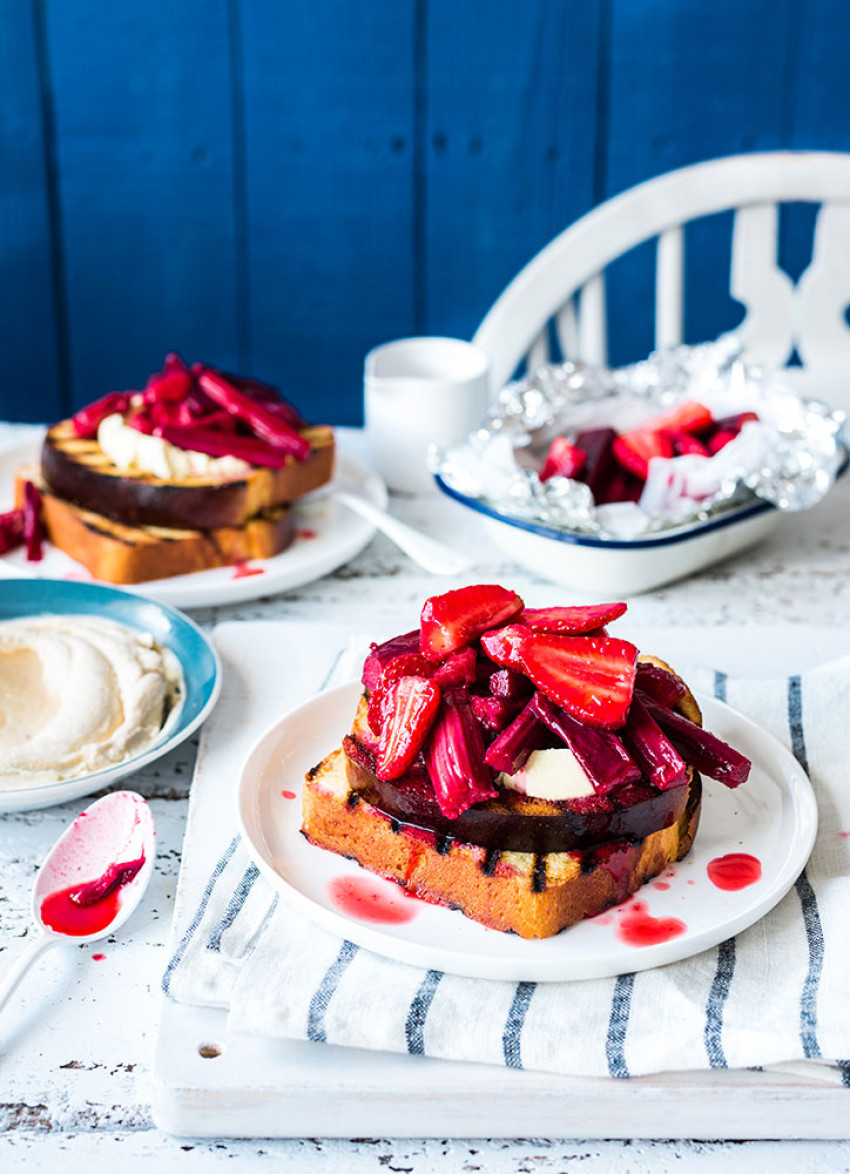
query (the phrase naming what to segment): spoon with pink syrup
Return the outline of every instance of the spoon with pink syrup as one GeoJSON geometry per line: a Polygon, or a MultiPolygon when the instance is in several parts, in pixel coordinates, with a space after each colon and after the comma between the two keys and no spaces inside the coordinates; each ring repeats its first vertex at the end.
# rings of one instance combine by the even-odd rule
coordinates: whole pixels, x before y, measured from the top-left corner
{"type": "Polygon", "coordinates": [[[151,810],[142,796],[132,791],[119,791],[106,795],[82,811],[56,842],[35,878],[32,895],[32,911],[37,933],[31,944],[0,982],[0,1011],[25,975],[46,950],[60,944],[88,944],[113,933],[132,915],[145,891],[153,871],[155,831],[151,810]]]}

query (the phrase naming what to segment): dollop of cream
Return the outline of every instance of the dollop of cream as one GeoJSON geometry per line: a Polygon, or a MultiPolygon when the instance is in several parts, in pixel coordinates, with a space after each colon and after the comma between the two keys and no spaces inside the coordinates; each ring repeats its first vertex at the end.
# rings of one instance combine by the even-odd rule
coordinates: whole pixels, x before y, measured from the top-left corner
{"type": "Polygon", "coordinates": [[[184,480],[191,476],[201,476],[219,479],[233,479],[244,475],[252,468],[247,462],[233,456],[213,457],[207,454],[179,448],[158,437],[142,433],[128,426],[120,414],[114,414],[104,418],[98,429],[98,444],[118,469],[124,472],[150,472],[164,480],[184,480]]]}
{"type": "Polygon", "coordinates": [[[531,753],[524,766],[513,774],[500,773],[496,784],[532,797],[555,801],[559,801],[592,795],[594,790],[589,778],[572,751],[566,747],[560,748],[536,750],[531,753]]]}
{"type": "Polygon", "coordinates": [[[103,618],[71,615],[48,615],[0,623],[0,791],[25,788],[58,782],[119,764],[147,749],[156,741],[169,714],[175,709],[184,692],[180,665],[171,651],[159,646],[149,634],[103,618]]]}

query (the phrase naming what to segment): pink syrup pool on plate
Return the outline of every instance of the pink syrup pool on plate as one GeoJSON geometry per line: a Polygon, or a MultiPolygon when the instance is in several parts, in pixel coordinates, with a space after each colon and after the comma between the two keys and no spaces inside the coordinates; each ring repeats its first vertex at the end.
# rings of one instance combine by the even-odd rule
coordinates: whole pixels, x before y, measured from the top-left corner
{"type": "Polygon", "coordinates": [[[684,933],[687,927],[681,920],[672,917],[658,918],[651,915],[645,902],[636,900],[623,907],[622,914],[615,931],[617,938],[625,944],[636,947],[655,945],[668,941],[684,933]]]}
{"type": "Polygon", "coordinates": [[[732,853],[713,859],[707,866],[707,875],[714,885],[724,891],[737,891],[756,883],[762,876],[761,862],[754,856],[744,853],[732,853]]]}
{"type": "Polygon", "coordinates": [[[402,897],[387,891],[387,883],[372,879],[366,876],[341,876],[335,878],[329,883],[328,890],[333,903],[344,913],[359,920],[383,924],[400,924],[413,920],[417,911],[414,903],[404,901],[402,897]]]}

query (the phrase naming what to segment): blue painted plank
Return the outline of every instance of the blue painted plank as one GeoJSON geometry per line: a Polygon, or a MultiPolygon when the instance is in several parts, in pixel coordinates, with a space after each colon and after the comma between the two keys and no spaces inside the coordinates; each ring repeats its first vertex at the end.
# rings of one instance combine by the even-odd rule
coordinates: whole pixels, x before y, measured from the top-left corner
{"type": "Polygon", "coordinates": [[[38,62],[38,31],[31,6],[12,0],[1,0],[0,5],[0,78],[3,82],[0,109],[0,263],[3,293],[0,302],[0,419],[38,421],[56,419],[62,413],[51,273],[52,265],[50,215],[46,177],[43,111],[38,62]]]}
{"type": "MultiPolygon", "coordinates": [[[[745,151],[775,149],[783,145],[785,136],[783,113],[788,88],[792,86],[797,0],[714,0],[710,5],[701,0],[613,0],[610,51],[610,92],[605,191],[608,196],[652,176],[704,159],[745,151]]],[[[690,342],[712,337],[740,321],[741,308],[728,297],[729,217],[718,216],[695,224],[687,236],[685,336],[690,342]]],[[[637,290],[645,287],[653,251],[644,249],[620,263],[609,289],[610,342],[613,362],[624,362],[646,354],[652,342],[652,302],[634,297],[637,290]]]]}
{"type": "Polygon", "coordinates": [[[231,367],[238,363],[237,306],[240,296],[235,265],[230,62],[227,10],[224,0],[185,0],[173,5],[127,0],[108,6],[96,0],[55,1],[47,5],[47,35],[51,82],[55,96],[57,148],[70,339],[70,375],[74,402],[79,404],[115,388],[138,386],[170,349],[231,367]]]}
{"type": "Polygon", "coordinates": [[[426,79],[427,111],[424,130],[425,328],[430,332],[469,337],[503,288],[534,254],[593,204],[595,141],[599,95],[597,49],[600,36],[599,3],[566,4],[552,0],[529,0],[520,6],[509,0],[494,0],[488,5],[457,4],[456,0],[430,0],[427,9],[426,79]]]}
{"type": "Polygon", "coordinates": [[[283,8],[273,0],[252,0],[242,5],[241,34],[245,96],[246,197],[253,367],[257,374],[277,380],[311,418],[350,423],[361,420],[363,356],[373,344],[414,331],[413,197],[414,5],[335,0],[283,8]]]}

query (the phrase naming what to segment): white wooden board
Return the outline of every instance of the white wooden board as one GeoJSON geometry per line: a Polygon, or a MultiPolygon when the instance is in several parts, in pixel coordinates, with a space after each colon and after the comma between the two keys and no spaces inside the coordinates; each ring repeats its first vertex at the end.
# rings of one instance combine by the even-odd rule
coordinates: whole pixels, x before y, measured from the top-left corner
{"type": "MultiPolygon", "coordinates": [[[[153,1071],[153,1113],[159,1127],[181,1136],[326,1137],[511,1137],[524,1136],[761,1138],[846,1137],[847,1089],[790,1073],[732,1072],[673,1074],[625,1081],[576,1079],[500,1068],[336,1048],[297,1041],[265,1040],[228,1033],[225,1011],[185,1006],[163,1000],[153,1071]]],[[[223,704],[205,728],[199,763],[210,753],[227,754],[234,702],[269,724],[288,707],[296,689],[308,696],[319,687],[337,650],[348,642],[350,628],[280,624],[269,626],[268,656],[245,680],[228,661],[228,646],[246,626],[229,624],[216,630],[226,667],[223,704]],[[283,671],[298,664],[298,684],[284,685],[283,671]]],[[[850,649],[850,634],[812,627],[630,629],[636,643],[680,664],[708,663],[730,672],[797,672],[850,649]]],[[[193,912],[221,847],[234,832],[233,809],[239,762],[234,759],[226,792],[215,794],[202,767],[196,775],[189,815],[175,916],[174,941],[178,940],[193,912]]]]}

